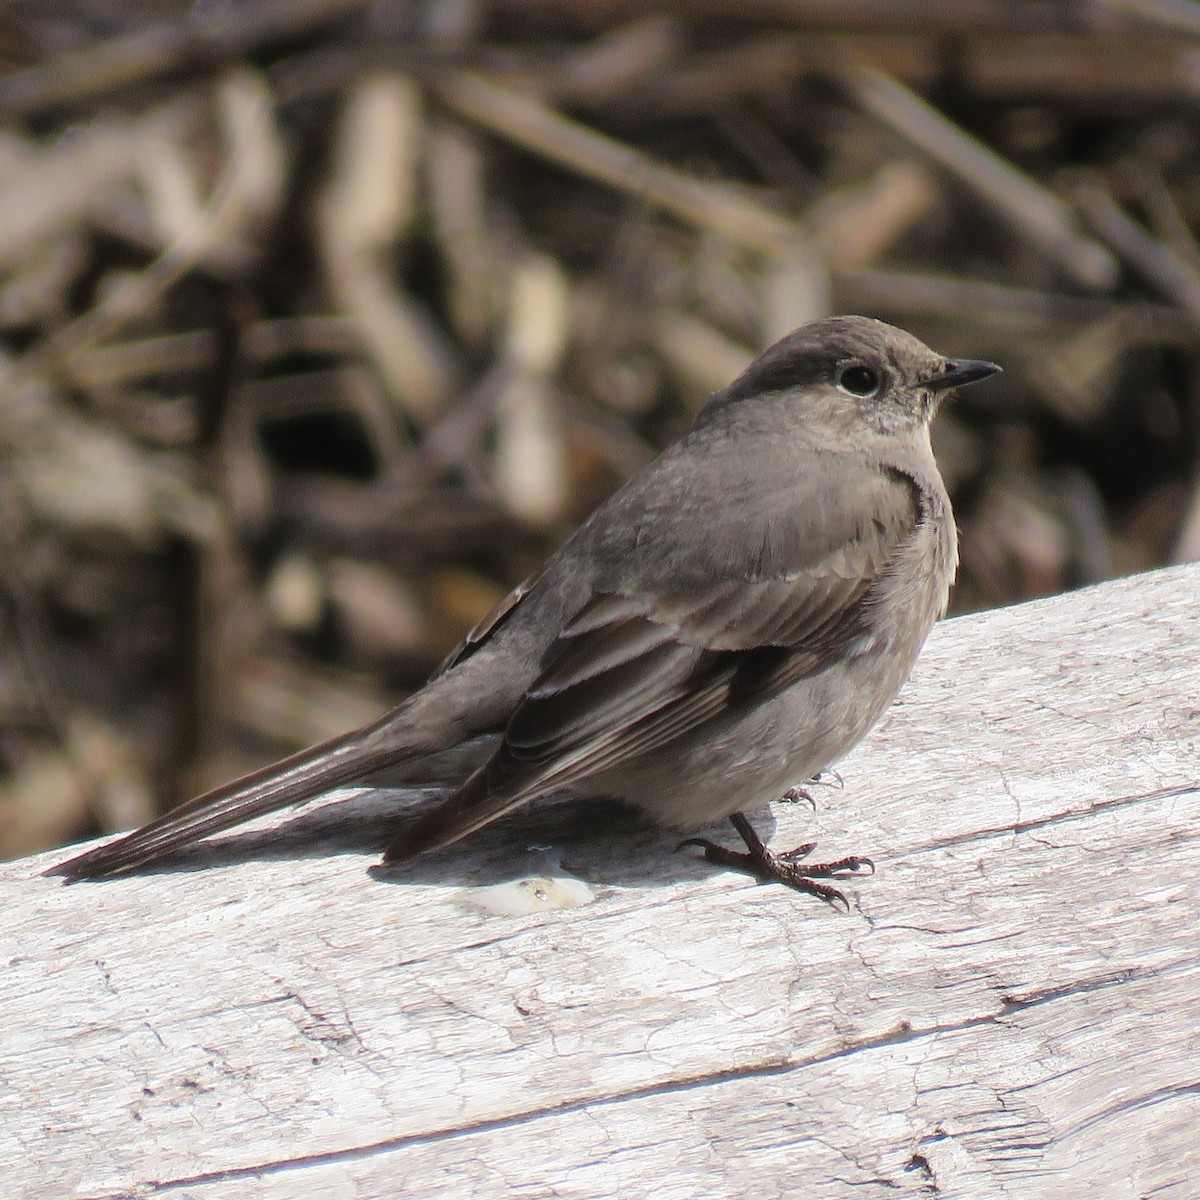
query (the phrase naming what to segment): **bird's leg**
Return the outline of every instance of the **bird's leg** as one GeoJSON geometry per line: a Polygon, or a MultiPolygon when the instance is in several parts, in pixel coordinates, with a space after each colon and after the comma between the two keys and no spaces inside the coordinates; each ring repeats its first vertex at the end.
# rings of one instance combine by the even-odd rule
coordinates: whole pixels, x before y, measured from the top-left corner
{"type": "Polygon", "coordinates": [[[816,881],[823,879],[839,879],[853,875],[864,868],[874,872],[874,865],[869,858],[852,856],[826,863],[805,863],[801,862],[815,847],[816,843],[804,844],[784,853],[776,854],[769,850],[743,814],[737,813],[729,818],[747,845],[747,852],[734,851],[708,840],[695,838],[684,841],[679,847],[694,845],[703,848],[707,861],[752,875],[762,882],[776,881],[794,889],[817,897],[833,905],[841,904],[848,912],[849,906],[843,893],[831,885],[816,881]]]}

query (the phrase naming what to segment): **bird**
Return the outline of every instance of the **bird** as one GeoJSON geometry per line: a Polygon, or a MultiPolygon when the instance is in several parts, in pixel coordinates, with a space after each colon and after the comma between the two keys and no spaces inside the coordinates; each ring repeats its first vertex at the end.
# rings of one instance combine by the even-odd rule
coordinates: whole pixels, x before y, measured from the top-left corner
{"type": "Polygon", "coordinates": [[[454,649],[422,688],[378,719],[198,796],[136,830],[50,868],[70,882],[116,876],[145,867],[216,832],[337,788],[439,782],[451,790],[395,834],[382,862],[398,864],[451,844],[532,800],[554,793],[625,801],[665,827],[692,833],[728,817],[746,850],[691,836],[708,861],[845,906],[845,895],[832,883],[874,867],[863,856],[809,863],[812,843],[781,854],[770,850],[744,815],[825,771],[865,735],[895,698],[947,603],[957,567],[957,537],[950,501],[931,447],[930,423],[946,393],[1000,371],[992,362],[944,357],[902,329],[862,316],[839,316],[807,323],[768,347],[728,386],[712,395],[684,433],[594,510],[534,576],[513,589],[454,649]]]}

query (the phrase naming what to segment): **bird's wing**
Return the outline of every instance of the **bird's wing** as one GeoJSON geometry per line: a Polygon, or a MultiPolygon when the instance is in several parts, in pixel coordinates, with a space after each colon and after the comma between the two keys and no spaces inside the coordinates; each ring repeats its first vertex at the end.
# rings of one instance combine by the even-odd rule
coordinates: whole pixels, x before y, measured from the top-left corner
{"type": "Polygon", "coordinates": [[[521,582],[499,601],[462,639],[445,657],[430,677],[430,681],[438,678],[468,658],[481,648],[500,631],[516,611],[519,604],[532,590],[545,572],[545,568],[521,582]]]}
{"type": "Polygon", "coordinates": [[[453,841],[541,793],[575,783],[659,747],[734,706],[760,701],[791,683],[836,661],[867,630],[873,598],[896,553],[922,517],[919,490],[907,476],[883,472],[872,479],[890,502],[870,506],[880,516],[863,521],[847,515],[840,537],[826,537],[822,553],[791,569],[776,567],[768,577],[728,577],[703,590],[595,594],[560,632],[542,661],[539,673],[516,705],[496,753],[453,796],[413,825],[388,850],[387,861],[398,861],[453,841]]]}

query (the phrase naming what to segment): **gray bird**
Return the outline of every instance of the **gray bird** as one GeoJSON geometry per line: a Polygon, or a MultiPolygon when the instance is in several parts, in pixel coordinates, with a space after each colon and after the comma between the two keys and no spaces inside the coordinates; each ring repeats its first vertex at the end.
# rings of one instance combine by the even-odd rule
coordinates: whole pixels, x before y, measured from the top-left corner
{"type": "Polygon", "coordinates": [[[748,846],[745,854],[696,838],[708,859],[843,904],[842,893],[819,879],[841,878],[871,864],[864,858],[805,864],[810,845],[778,856],[767,849],[741,811],[768,802],[822,771],[860,741],[897,694],[934,622],[944,613],[958,559],[951,506],[930,446],[929,423],[947,390],[998,372],[991,362],[946,359],[896,327],[853,315],[809,323],[770,347],[701,409],[691,429],[594,511],[533,579],[519,586],[461,642],[422,689],[378,720],[206,793],[110,844],[90,850],[52,869],[72,881],[124,873],[237,823],[347,785],[445,782],[455,790],[399,834],[383,860],[392,864],[447,845],[537,797],[556,792],[623,799],[664,825],[688,831],[728,816],[748,846]]]}

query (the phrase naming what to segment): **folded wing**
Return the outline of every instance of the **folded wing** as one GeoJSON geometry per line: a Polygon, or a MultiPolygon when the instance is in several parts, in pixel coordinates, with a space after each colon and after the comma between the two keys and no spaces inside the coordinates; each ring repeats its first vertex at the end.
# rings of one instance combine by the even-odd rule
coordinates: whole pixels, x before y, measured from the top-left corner
{"type": "Polygon", "coordinates": [[[400,861],[451,842],[539,794],[570,785],[656,749],[736,706],[757,704],[793,682],[838,662],[868,630],[874,596],[894,557],[921,519],[919,493],[910,479],[891,474],[874,477],[891,494],[875,510],[892,517],[855,523],[817,559],[792,569],[775,569],[766,578],[728,577],[700,591],[594,594],[560,633],[542,661],[540,672],[515,708],[496,753],[454,795],[407,830],[388,850],[387,861],[400,861]]]}

